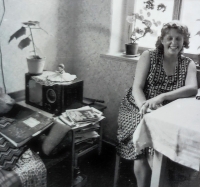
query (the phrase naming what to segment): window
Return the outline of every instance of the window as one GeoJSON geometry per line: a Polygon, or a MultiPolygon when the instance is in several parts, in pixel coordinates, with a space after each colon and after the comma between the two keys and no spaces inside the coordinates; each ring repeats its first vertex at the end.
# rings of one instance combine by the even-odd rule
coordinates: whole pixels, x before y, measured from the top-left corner
{"type": "Polygon", "coordinates": [[[200,9],[200,1],[198,0],[183,0],[182,3],[181,9],[180,20],[184,22],[188,27],[191,35],[190,42],[190,48],[185,50],[186,53],[191,53],[198,54],[200,51],[200,13],[199,15],[200,9]]]}
{"type": "MultiPolygon", "coordinates": [[[[147,18],[153,20],[161,20],[162,24],[160,26],[156,27],[154,25],[152,26],[153,34],[148,33],[145,37],[140,39],[138,43],[140,47],[149,48],[154,48],[157,37],[158,36],[160,35],[160,31],[163,23],[165,23],[173,19],[181,20],[181,21],[187,25],[191,34],[190,43],[190,48],[185,50],[184,52],[188,53],[197,54],[200,52],[200,14],[199,16],[200,8],[200,1],[198,0],[154,0],[154,6],[155,4],[154,10],[149,10],[147,11],[151,13],[151,17],[147,18]],[[166,5],[166,9],[164,12],[160,11],[155,11],[156,8],[157,10],[157,4],[162,4],[166,5]]],[[[135,0],[134,13],[141,12],[142,9],[145,14],[146,12],[144,9],[144,2],[151,2],[151,0],[150,1],[146,0],[135,0]]]]}
{"type": "MultiPolygon", "coordinates": [[[[155,5],[154,10],[149,11],[143,10],[144,17],[148,17],[146,12],[151,12],[150,20],[161,20],[161,25],[156,28],[154,24],[151,28],[155,31],[152,35],[148,33],[145,37],[140,39],[138,43],[140,48],[154,48],[155,44],[163,23],[165,23],[173,19],[180,20],[188,26],[191,34],[190,44],[190,48],[184,51],[187,53],[196,54],[200,53],[200,13],[199,15],[200,9],[200,0],[154,0],[155,5]],[[167,6],[165,12],[158,11],[154,11],[157,9],[157,5],[162,3],[167,6]]],[[[112,1],[113,3],[112,7],[113,11],[112,16],[112,27],[109,53],[122,52],[125,50],[125,43],[128,43],[128,31],[129,25],[126,19],[127,15],[131,15],[133,13],[139,13],[144,7],[144,2],[148,2],[150,0],[115,0],[117,1],[112,1]]]]}
{"type": "MultiPolygon", "coordinates": [[[[140,47],[154,48],[157,40],[157,37],[160,36],[160,32],[163,24],[168,22],[172,20],[173,16],[173,14],[174,0],[154,0],[153,4],[155,8],[151,9],[146,8],[149,4],[146,3],[149,1],[143,0],[135,0],[135,5],[133,13],[137,13],[145,18],[143,19],[149,20],[152,24],[151,28],[153,32],[151,35],[151,33],[147,33],[145,37],[141,38],[136,42],[138,42],[140,47]]],[[[137,20],[136,21],[135,27],[143,30],[145,26],[141,21],[137,20]]]]}

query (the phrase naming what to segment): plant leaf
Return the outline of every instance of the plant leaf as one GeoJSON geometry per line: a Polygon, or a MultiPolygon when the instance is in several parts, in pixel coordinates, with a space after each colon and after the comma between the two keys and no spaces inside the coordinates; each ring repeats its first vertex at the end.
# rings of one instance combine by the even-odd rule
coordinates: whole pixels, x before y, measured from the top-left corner
{"type": "Polygon", "coordinates": [[[26,28],[25,27],[21,27],[20,29],[13,34],[10,38],[8,42],[10,43],[10,42],[13,38],[17,38],[16,39],[25,34],[26,34],[26,28]]]}
{"type": "Polygon", "coordinates": [[[26,38],[22,40],[21,41],[18,46],[21,50],[22,49],[26,47],[30,44],[31,40],[28,36],[27,38],[26,38]]]}
{"type": "Polygon", "coordinates": [[[147,27],[143,30],[145,30],[143,37],[148,33],[154,34],[153,33],[153,31],[149,28],[151,27],[147,27]]]}
{"type": "Polygon", "coordinates": [[[138,16],[138,20],[143,21],[144,20],[144,16],[140,15],[138,16]]]}
{"type": "Polygon", "coordinates": [[[139,18],[139,14],[137,12],[135,15],[136,20],[137,19],[139,18]]]}
{"type": "Polygon", "coordinates": [[[200,31],[198,31],[196,35],[199,35],[200,37],[200,31]]]}
{"type": "Polygon", "coordinates": [[[162,10],[163,13],[166,9],[166,6],[162,3],[160,3],[157,7],[158,12],[160,10],[162,10]]]}
{"type": "Polygon", "coordinates": [[[146,19],[141,22],[148,27],[151,27],[152,26],[152,22],[150,20],[146,20],[146,19]]]}

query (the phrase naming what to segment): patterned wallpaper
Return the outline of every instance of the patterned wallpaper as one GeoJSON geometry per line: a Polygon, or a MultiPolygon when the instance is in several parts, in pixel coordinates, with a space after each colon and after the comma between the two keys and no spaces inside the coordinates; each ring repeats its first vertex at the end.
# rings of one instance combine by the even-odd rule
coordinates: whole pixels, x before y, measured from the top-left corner
{"type": "Polygon", "coordinates": [[[90,1],[92,0],[78,0],[76,6],[75,12],[76,16],[75,27],[75,39],[73,66],[74,73],[79,77],[84,80],[84,96],[105,100],[106,104],[110,108],[106,110],[107,114],[106,116],[109,116],[106,121],[109,121],[105,125],[104,132],[104,136],[109,138],[113,141],[115,139],[116,123],[116,106],[117,102],[116,98],[119,95],[115,93],[117,88],[115,85],[116,84],[118,71],[114,71],[113,67],[117,69],[120,67],[115,64],[115,62],[105,61],[99,58],[101,53],[106,53],[109,47],[110,30],[111,8],[111,1],[102,0],[101,2],[98,0],[90,1]]]}
{"type": "MultiPolygon", "coordinates": [[[[67,0],[22,0],[18,1],[14,0],[6,0],[5,3],[6,10],[2,24],[0,28],[1,43],[2,55],[2,59],[5,81],[6,87],[8,93],[18,91],[24,89],[24,74],[28,71],[27,67],[26,58],[30,53],[32,49],[31,45],[21,50],[17,46],[20,40],[28,36],[26,36],[16,39],[8,43],[10,36],[19,29],[21,28],[22,22],[31,20],[35,21],[39,21],[42,28],[46,30],[48,34],[40,30],[34,30],[33,32],[35,43],[37,47],[40,51],[42,55],[46,57],[46,61],[45,70],[56,70],[58,63],[64,63],[70,72],[72,68],[71,66],[72,52],[73,34],[73,20],[74,18],[73,13],[74,5],[73,1],[67,0]]],[[[0,17],[2,17],[3,10],[2,1],[0,3],[0,17]]],[[[2,86],[2,78],[0,75],[0,86],[2,86]]]]}

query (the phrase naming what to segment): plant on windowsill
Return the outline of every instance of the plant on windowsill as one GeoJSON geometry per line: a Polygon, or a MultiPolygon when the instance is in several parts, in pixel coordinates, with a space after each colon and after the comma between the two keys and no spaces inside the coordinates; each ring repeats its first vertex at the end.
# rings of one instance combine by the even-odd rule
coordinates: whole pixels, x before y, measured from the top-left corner
{"type": "Polygon", "coordinates": [[[130,16],[126,16],[128,17],[126,19],[129,24],[128,32],[129,42],[128,44],[125,44],[126,50],[126,54],[129,55],[136,55],[138,51],[138,45],[137,40],[138,40],[143,37],[148,33],[153,33],[152,29],[151,31],[151,26],[152,24],[150,20],[144,19],[143,15],[140,15],[137,13],[130,16]],[[142,22],[145,26],[144,30],[137,27],[136,26],[136,22],[137,20],[142,22]],[[131,25],[134,24],[134,27],[132,32],[129,31],[132,29],[131,25]]]}
{"type": "MultiPolygon", "coordinates": [[[[151,15],[150,11],[147,10],[154,10],[154,2],[153,0],[149,0],[143,3],[145,4],[144,9],[144,10],[148,18],[146,19],[144,16],[143,10],[140,10],[140,14],[138,13],[134,13],[126,18],[126,20],[129,24],[128,31],[128,42],[129,43],[125,44],[126,54],[129,55],[136,55],[138,52],[138,43],[137,43],[139,39],[145,37],[147,33],[153,34],[153,29],[151,28],[152,26],[153,25],[157,27],[157,26],[161,25],[161,21],[156,21],[153,19],[151,20],[149,19],[151,15]],[[139,22],[143,24],[144,26],[144,28],[142,28],[136,27],[136,23],[139,22]]],[[[166,9],[166,6],[162,3],[157,6],[157,11],[162,11],[163,13],[166,9]]]]}
{"type": "Polygon", "coordinates": [[[33,55],[29,55],[31,56],[27,57],[27,61],[28,65],[29,73],[34,75],[38,75],[42,74],[44,68],[45,62],[45,57],[40,57],[36,51],[36,47],[33,36],[32,30],[34,29],[38,29],[42,30],[47,33],[46,31],[41,28],[38,21],[29,21],[27,22],[23,22],[23,26],[18,30],[11,36],[10,35],[9,43],[14,39],[12,38],[16,38],[16,39],[26,34],[26,30],[29,30],[30,34],[29,36],[21,40],[19,44],[18,45],[19,48],[22,49],[30,45],[30,43],[32,43],[33,51],[30,52],[33,52],[33,55]]]}

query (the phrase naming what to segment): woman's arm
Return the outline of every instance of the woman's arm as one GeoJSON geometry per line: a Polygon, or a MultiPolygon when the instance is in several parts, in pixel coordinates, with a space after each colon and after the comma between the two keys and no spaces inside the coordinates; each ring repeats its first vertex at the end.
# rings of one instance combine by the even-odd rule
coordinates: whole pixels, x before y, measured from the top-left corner
{"type": "Polygon", "coordinates": [[[146,80],[149,70],[150,66],[150,62],[149,51],[144,51],[139,60],[137,63],[137,65],[135,73],[135,77],[133,85],[133,89],[132,93],[135,99],[135,101],[138,107],[141,108],[142,105],[146,100],[143,90],[146,80]]]}
{"type": "Polygon", "coordinates": [[[171,101],[180,98],[188,97],[196,95],[197,93],[198,86],[197,85],[196,68],[195,63],[192,61],[191,61],[188,66],[187,74],[185,84],[186,85],[176,90],[166,93],[163,94],[164,100],[168,100],[171,101]]]}
{"type": "Polygon", "coordinates": [[[177,89],[176,90],[161,94],[149,100],[145,103],[146,107],[150,107],[148,108],[153,109],[157,106],[156,105],[162,104],[161,103],[166,100],[171,101],[180,98],[188,97],[193,96],[197,94],[197,86],[196,69],[195,62],[191,61],[188,66],[187,74],[185,84],[186,85],[182,87],[177,89]]]}

